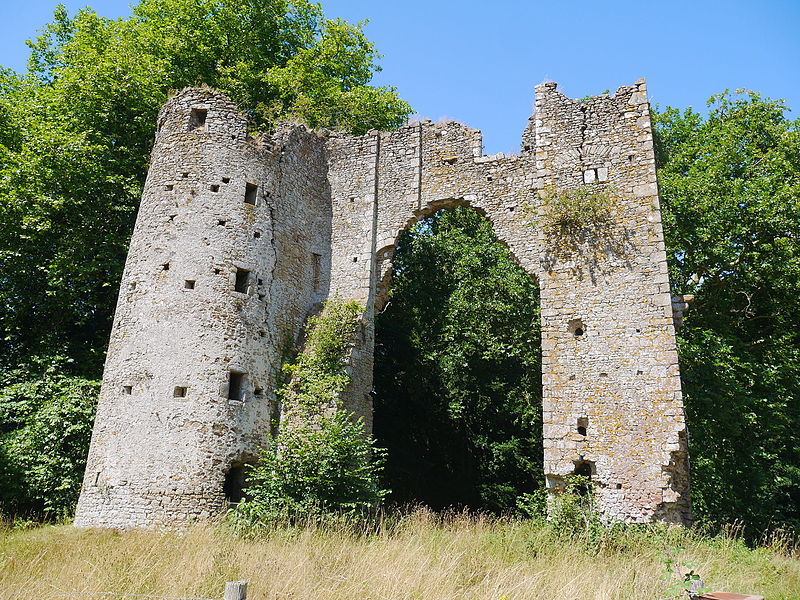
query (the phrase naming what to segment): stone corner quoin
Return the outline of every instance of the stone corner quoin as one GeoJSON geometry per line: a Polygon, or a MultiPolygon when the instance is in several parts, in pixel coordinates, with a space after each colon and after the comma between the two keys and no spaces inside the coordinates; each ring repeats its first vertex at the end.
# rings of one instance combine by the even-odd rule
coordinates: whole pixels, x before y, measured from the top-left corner
{"type": "Polygon", "coordinates": [[[229,99],[211,88],[186,88],[170,98],[160,112],[152,157],[120,290],[85,477],[75,519],[77,527],[176,527],[215,515],[242,496],[243,466],[254,461],[258,447],[268,447],[282,412],[275,393],[284,348],[299,341],[305,321],[327,297],[355,298],[366,309],[348,361],[352,380],[341,400],[370,426],[375,313],[385,304],[391,276],[391,262],[399,232],[439,209],[468,204],[487,217],[520,264],[540,283],[542,325],[544,464],[547,486],[556,494],[570,474],[588,475],[596,484],[599,508],[607,518],[635,522],[691,522],[687,442],[674,329],[684,303],[672,305],[661,221],[650,116],[644,79],[615,93],[576,101],[562,95],[554,82],[536,85],[535,112],[523,133],[521,154],[483,156],[481,132],[454,122],[412,122],[395,131],[353,136],[283,123],[271,136],[249,137],[247,119],[229,99]],[[568,239],[541,226],[547,209],[541,198],[575,195],[575,191],[613,198],[613,214],[601,231],[568,239]]]}

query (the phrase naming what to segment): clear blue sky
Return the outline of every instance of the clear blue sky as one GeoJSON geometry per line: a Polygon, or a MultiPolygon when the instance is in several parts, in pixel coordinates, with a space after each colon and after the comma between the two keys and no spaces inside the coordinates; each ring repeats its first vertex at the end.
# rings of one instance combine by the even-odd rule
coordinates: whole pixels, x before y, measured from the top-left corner
{"type": "MultiPolygon", "coordinates": [[[[728,88],[749,88],[774,98],[785,98],[795,117],[800,113],[800,0],[623,0],[518,0],[464,0],[460,2],[408,0],[329,0],[323,3],[327,16],[354,21],[371,19],[365,30],[384,56],[376,83],[394,85],[419,114],[433,119],[452,118],[483,130],[486,152],[515,152],[531,108],[534,85],[547,78],[558,82],[564,92],[573,97],[599,93],[647,77],[652,103],[702,109],[708,96],[728,88]]],[[[28,52],[23,42],[50,19],[57,0],[0,0],[0,65],[23,71],[28,52]]],[[[87,3],[103,16],[120,17],[129,15],[129,0],[64,0],[71,13],[87,3]]]]}

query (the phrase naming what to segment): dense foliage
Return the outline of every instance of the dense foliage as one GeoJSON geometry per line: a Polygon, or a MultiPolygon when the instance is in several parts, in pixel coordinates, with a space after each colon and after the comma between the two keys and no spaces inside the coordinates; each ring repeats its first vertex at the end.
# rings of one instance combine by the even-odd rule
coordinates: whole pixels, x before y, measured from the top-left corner
{"type": "Polygon", "coordinates": [[[32,355],[51,356],[56,352],[71,357],[80,375],[99,376],[125,253],[148,164],[157,111],[172,90],[204,83],[228,93],[252,118],[256,126],[266,129],[276,119],[297,118],[315,126],[339,127],[360,133],[371,128],[390,128],[403,122],[410,109],[392,89],[369,86],[378,54],[358,26],[324,18],[318,5],[300,0],[141,0],[128,19],[110,20],[84,8],[72,17],[59,5],[53,21],[31,45],[28,76],[0,71],[0,268],[4,282],[0,290],[0,367],[14,367],[32,355]]]}
{"type": "Polygon", "coordinates": [[[363,310],[356,302],[335,299],[326,302],[321,314],[309,319],[307,338],[303,352],[285,368],[290,379],[277,393],[284,403],[281,429],[271,448],[262,450],[259,460],[247,473],[246,499],[237,506],[233,516],[236,522],[250,527],[262,524],[292,522],[311,519],[324,519],[332,515],[354,515],[368,513],[376,508],[386,492],[379,487],[378,480],[383,465],[384,453],[364,431],[363,422],[345,410],[338,397],[351,380],[345,368],[347,356],[363,310]]]}
{"type": "Polygon", "coordinates": [[[354,301],[345,301],[340,298],[334,298],[325,302],[321,313],[309,317],[306,327],[306,337],[303,350],[294,361],[285,365],[284,370],[289,379],[286,385],[280,387],[277,392],[285,411],[298,411],[302,417],[314,416],[327,409],[335,408],[339,400],[339,396],[351,380],[343,365],[364,308],[354,301]]]}
{"type": "Polygon", "coordinates": [[[84,472],[87,451],[94,417],[98,382],[61,374],[61,369],[52,365],[44,374],[31,375],[29,371],[19,369],[3,376],[0,391],[0,498],[0,504],[7,515],[27,515],[32,513],[54,518],[70,514],[74,509],[84,472]]]}
{"type": "Polygon", "coordinates": [[[515,508],[519,496],[537,488],[542,471],[541,424],[541,398],[538,290],[535,282],[515,263],[508,249],[493,236],[490,223],[470,208],[460,208],[436,213],[402,234],[394,259],[395,272],[390,306],[377,318],[374,434],[388,450],[386,485],[393,490],[392,499],[397,502],[422,501],[433,507],[462,506],[498,511],[515,508]]]}
{"type": "MultiPolygon", "coordinates": [[[[301,0],[140,0],[130,18],[115,20],[100,17],[87,7],[71,17],[62,5],[56,9],[54,19],[30,45],[29,74],[22,75],[0,68],[0,360],[1,397],[14,399],[22,393],[30,404],[48,411],[66,410],[63,399],[76,396],[52,392],[76,384],[87,393],[97,387],[80,378],[100,378],[121,273],[152,147],[157,112],[172,90],[203,83],[225,91],[247,112],[256,128],[267,130],[276,119],[298,119],[315,126],[341,128],[358,133],[374,128],[389,129],[403,122],[410,109],[392,89],[369,86],[379,56],[359,26],[324,18],[319,5],[301,0]]],[[[5,470],[0,479],[3,496],[0,511],[51,509],[48,498],[59,511],[76,497],[92,419],[91,410],[76,407],[67,422],[82,423],[84,437],[66,442],[77,446],[51,448],[68,463],[61,481],[43,476],[33,488],[5,470]]],[[[31,425],[3,413],[1,449],[20,472],[41,458],[31,441],[31,425]]]]}
{"type": "Polygon", "coordinates": [[[673,291],[696,296],[679,335],[681,369],[689,423],[694,510],[702,519],[717,522],[745,521],[753,530],[786,523],[800,526],[800,443],[795,431],[800,420],[800,244],[800,121],[787,120],[782,102],[765,99],[754,93],[724,94],[711,98],[706,118],[691,110],[666,109],[656,120],[659,174],[673,291]]]}

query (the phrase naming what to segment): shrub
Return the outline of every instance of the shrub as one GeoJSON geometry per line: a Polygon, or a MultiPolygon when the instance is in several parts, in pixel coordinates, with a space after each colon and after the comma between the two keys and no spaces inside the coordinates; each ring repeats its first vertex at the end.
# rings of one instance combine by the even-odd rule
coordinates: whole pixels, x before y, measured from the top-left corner
{"type": "Polygon", "coordinates": [[[334,299],[326,303],[321,314],[309,320],[305,350],[285,369],[292,379],[276,392],[285,405],[282,427],[270,449],[262,449],[258,462],[249,472],[245,499],[234,511],[234,522],[250,526],[267,522],[295,522],[299,520],[324,518],[336,514],[351,516],[367,513],[378,505],[387,492],[379,487],[378,482],[386,452],[375,447],[373,439],[365,434],[363,422],[344,409],[339,397],[351,380],[346,368],[347,356],[362,310],[358,303],[334,299]]]}
{"type": "Polygon", "coordinates": [[[613,191],[606,189],[598,189],[588,186],[565,190],[544,190],[540,195],[542,203],[542,215],[534,220],[550,238],[565,238],[579,239],[589,234],[597,235],[614,223],[614,210],[615,204],[613,191]]]}
{"type": "Polygon", "coordinates": [[[388,491],[378,488],[378,478],[384,462],[385,452],[375,447],[371,437],[365,436],[362,421],[353,419],[346,411],[339,409],[333,415],[321,417],[312,425],[287,428],[279,434],[274,449],[262,450],[259,462],[250,471],[248,476],[247,497],[234,511],[237,522],[252,525],[267,522],[295,522],[299,520],[320,519],[333,515],[355,516],[367,514],[378,505],[388,491]]]}

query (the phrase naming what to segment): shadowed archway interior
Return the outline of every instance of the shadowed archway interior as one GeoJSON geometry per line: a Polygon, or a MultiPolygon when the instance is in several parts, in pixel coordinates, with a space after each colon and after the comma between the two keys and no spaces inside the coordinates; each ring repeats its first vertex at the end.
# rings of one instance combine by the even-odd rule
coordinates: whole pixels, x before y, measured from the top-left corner
{"type": "Polygon", "coordinates": [[[538,287],[535,280],[516,264],[508,248],[495,237],[489,220],[467,206],[439,210],[402,233],[393,260],[394,271],[390,299],[384,311],[376,319],[376,341],[374,381],[374,434],[389,453],[384,484],[392,490],[391,500],[397,503],[423,503],[435,509],[454,507],[504,512],[514,508],[518,497],[541,486],[541,356],[538,287]]]}

